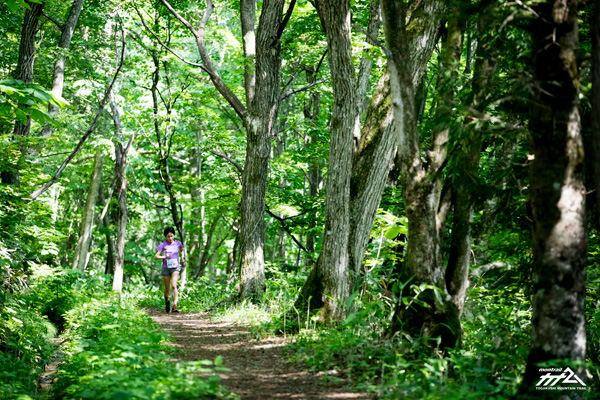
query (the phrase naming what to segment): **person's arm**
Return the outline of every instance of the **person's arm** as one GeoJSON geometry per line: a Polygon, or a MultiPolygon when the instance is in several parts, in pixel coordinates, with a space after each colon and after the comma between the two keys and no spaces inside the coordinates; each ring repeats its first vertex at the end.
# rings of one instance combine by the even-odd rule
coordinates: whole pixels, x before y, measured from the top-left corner
{"type": "Polygon", "coordinates": [[[179,248],[180,258],[180,264],[181,264],[185,263],[186,253],[184,248],[183,246],[179,248]]]}
{"type": "Polygon", "coordinates": [[[160,255],[161,251],[157,251],[154,257],[155,260],[162,260],[167,258],[165,254],[165,256],[162,256],[160,255]]]}

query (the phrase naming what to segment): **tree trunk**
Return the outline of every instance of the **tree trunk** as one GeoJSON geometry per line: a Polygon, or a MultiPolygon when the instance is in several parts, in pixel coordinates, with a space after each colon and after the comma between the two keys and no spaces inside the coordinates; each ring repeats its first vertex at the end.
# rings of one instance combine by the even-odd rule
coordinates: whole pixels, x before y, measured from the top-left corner
{"type": "Polygon", "coordinates": [[[441,337],[441,348],[456,346],[460,336],[460,325],[456,308],[446,297],[441,239],[442,223],[438,218],[438,208],[440,204],[439,171],[444,166],[445,142],[434,138],[434,147],[429,153],[429,161],[427,169],[422,162],[415,109],[414,87],[420,78],[419,73],[429,58],[418,50],[426,41],[411,43],[408,34],[416,25],[424,24],[432,28],[423,31],[425,35],[434,36],[444,7],[443,2],[432,1],[417,5],[419,19],[411,18],[410,26],[406,26],[407,9],[405,3],[388,0],[382,0],[382,14],[387,47],[391,54],[388,61],[395,130],[399,136],[398,155],[402,187],[408,224],[408,237],[405,260],[399,279],[402,289],[391,329],[395,332],[403,329],[414,336],[441,337]],[[415,295],[411,289],[413,285],[423,289],[418,298],[428,306],[423,306],[416,302],[402,301],[403,296],[409,300],[415,295]]]}
{"type": "Polygon", "coordinates": [[[117,202],[118,206],[117,217],[117,234],[115,250],[115,260],[112,290],[120,294],[122,291],[124,264],[124,255],[125,239],[128,219],[127,196],[127,179],[126,175],[127,159],[128,152],[133,142],[134,135],[132,134],[126,147],[124,148],[120,141],[122,136],[122,132],[119,111],[115,103],[111,92],[110,104],[116,135],[113,141],[115,146],[115,186],[117,193],[117,202]]]}
{"type": "Polygon", "coordinates": [[[90,244],[92,236],[95,208],[101,181],[102,169],[103,168],[104,156],[102,149],[98,148],[95,155],[94,162],[94,170],[90,178],[90,182],[87,194],[87,198],[80,226],[78,242],[74,253],[73,268],[76,269],[84,270],[87,263],[87,256],[89,252],[90,244]]]}
{"type": "MultiPolygon", "coordinates": [[[[40,4],[26,1],[25,2],[29,7],[25,13],[22,25],[17,68],[14,74],[15,78],[23,81],[26,85],[33,82],[33,71],[36,49],[35,37],[38,31],[39,22],[45,2],[40,4]]],[[[2,183],[17,186],[20,184],[20,176],[18,167],[14,170],[5,170],[0,173],[2,183]]],[[[15,137],[25,137],[29,135],[31,119],[28,114],[26,124],[16,120],[13,132],[15,137]]],[[[21,158],[25,154],[27,149],[21,144],[21,158]]]]}
{"type": "Polygon", "coordinates": [[[228,283],[232,282],[236,275],[236,268],[239,262],[238,258],[239,240],[239,234],[235,233],[235,237],[234,244],[232,251],[228,255],[228,259],[226,273],[227,271],[228,283]]]}
{"type": "MultiPolygon", "coordinates": [[[[108,213],[105,213],[102,217],[102,223],[106,233],[105,232],[107,247],[107,257],[106,261],[105,274],[114,275],[115,267],[115,259],[116,249],[110,233],[110,223],[108,213]]],[[[99,205],[105,205],[106,202],[104,196],[102,188],[99,192],[99,205]]]]}
{"type": "MultiPolygon", "coordinates": [[[[369,86],[369,82],[371,75],[373,60],[369,54],[374,43],[368,36],[366,40],[370,45],[364,48],[359,67],[356,89],[356,108],[357,106],[354,134],[354,143],[356,149],[358,145],[361,135],[362,117],[367,101],[367,93],[369,86]]],[[[370,0],[369,17],[367,31],[368,35],[375,38],[378,37],[381,25],[380,12],[380,5],[379,0],[370,0]]]]}
{"type": "MultiPolygon", "coordinates": [[[[457,309],[460,319],[464,306],[464,302],[469,283],[468,278],[471,255],[471,232],[482,142],[482,128],[476,128],[467,132],[469,136],[465,138],[455,134],[455,152],[457,171],[452,190],[454,202],[454,212],[451,245],[446,272],[446,287],[457,309]]],[[[489,1],[480,14],[478,30],[479,38],[476,54],[475,68],[472,86],[472,108],[480,112],[484,111],[488,103],[487,91],[491,84],[497,67],[497,60],[494,56],[491,43],[484,39],[487,32],[495,31],[495,14],[497,6],[497,1],[489,1]]],[[[459,63],[461,51],[459,48],[453,55],[453,63],[459,63]]],[[[456,12],[463,14],[458,6],[456,12]]],[[[457,20],[463,17],[457,16],[457,20]]]]}
{"type": "Polygon", "coordinates": [[[246,160],[242,176],[241,218],[239,234],[241,238],[240,281],[239,292],[242,299],[259,297],[265,288],[264,263],[264,218],[266,183],[271,147],[272,132],[276,125],[279,95],[281,58],[280,54],[281,44],[278,32],[283,12],[283,0],[265,0],[262,7],[257,35],[256,74],[255,94],[244,120],[247,139],[246,160]]]}
{"type": "MultiPolygon", "coordinates": [[[[530,353],[524,378],[521,388],[523,392],[531,392],[540,395],[535,386],[541,375],[537,363],[561,359],[561,366],[570,366],[581,380],[585,380],[587,374],[581,364],[569,365],[569,361],[583,363],[585,359],[586,342],[585,321],[585,285],[587,254],[587,243],[585,207],[585,189],[583,179],[584,156],[579,113],[579,77],[576,58],[578,50],[578,0],[556,0],[535,4],[536,16],[532,23],[533,44],[532,48],[535,85],[529,111],[530,150],[534,158],[530,166],[531,206],[533,217],[533,253],[534,291],[530,353]]],[[[585,397],[585,391],[575,390],[559,394],[570,399],[585,397]]],[[[542,396],[558,398],[558,393],[541,392],[542,396]]]]}
{"type": "Polygon", "coordinates": [[[380,202],[382,193],[385,187],[387,175],[397,149],[398,137],[396,133],[392,128],[392,113],[388,72],[384,71],[372,98],[365,121],[357,150],[353,157],[350,193],[351,227],[348,251],[350,258],[350,268],[355,277],[359,276],[364,254],[368,243],[377,209],[380,202]]]}
{"type": "Polygon", "coordinates": [[[323,290],[312,300],[322,304],[320,318],[325,324],[340,319],[345,315],[344,303],[350,292],[349,284],[348,255],[347,251],[350,231],[350,219],[349,198],[354,126],[357,109],[355,103],[355,77],[351,49],[351,9],[349,0],[324,1],[320,0],[318,4],[319,17],[327,36],[328,48],[328,56],[332,79],[333,99],[331,118],[330,145],[326,186],[325,223],[322,248],[315,268],[317,278],[323,290]]]}
{"type": "Polygon", "coordinates": [[[240,0],[240,11],[242,34],[243,45],[245,61],[244,79],[246,99],[246,106],[248,107],[253,102],[256,80],[254,68],[256,52],[255,24],[257,7],[256,4],[256,0],[240,0]]]}
{"type": "MultiPolygon", "coordinates": [[[[66,53],[69,49],[71,40],[81,12],[84,0],[75,0],[71,8],[67,19],[61,28],[61,35],[58,46],[57,57],[54,66],[52,92],[53,95],[57,97],[61,97],[63,92],[64,83],[65,67],[66,53]]],[[[54,132],[54,127],[50,124],[46,124],[41,133],[41,136],[49,136],[54,132]]],[[[48,110],[51,115],[57,115],[60,109],[55,105],[49,102],[48,110]]]]}
{"type": "MultiPolygon", "coordinates": [[[[204,241],[205,208],[204,205],[204,192],[198,184],[195,183],[190,186],[191,206],[191,213],[190,224],[192,228],[190,231],[190,237],[188,267],[195,273],[200,270],[202,261],[201,245],[204,241]]],[[[190,175],[198,181],[200,181],[202,174],[202,156],[200,148],[200,144],[202,139],[202,133],[198,130],[196,137],[198,144],[190,153],[190,165],[189,169],[190,175]]]]}
{"type": "Polygon", "coordinates": [[[112,290],[120,294],[122,290],[124,263],[124,255],[125,239],[128,219],[127,198],[127,179],[126,175],[127,155],[129,149],[133,141],[133,135],[132,135],[126,148],[123,148],[122,144],[118,140],[115,140],[115,173],[117,185],[117,201],[118,205],[117,222],[117,233],[116,248],[115,267],[112,290]]]}
{"type": "MultiPolygon", "coordinates": [[[[308,161],[308,193],[310,197],[314,199],[318,196],[319,188],[321,181],[320,159],[313,154],[308,161]]],[[[320,108],[320,94],[317,90],[311,94],[309,102],[304,107],[304,117],[310,125],[316,124],[319,118],[320,108]]],[[[313,257],[315,254],[315,235],[314,231],[316,226],[314,219],[310,218],[308,225],[308,230],[306,238],[306,250],[312,256],[306,258],[308,265],[314,265],[313,257]]],[[[313,146],[317,146],[318,136],[315,129],[313,129],[308,139],[309,143],[313,146]]],[[[307,71],[307,81],[312,84],[316,79],[315,74],[307,71]]],[[[305,149],[307,142],[305,138],[305,149]]]]}

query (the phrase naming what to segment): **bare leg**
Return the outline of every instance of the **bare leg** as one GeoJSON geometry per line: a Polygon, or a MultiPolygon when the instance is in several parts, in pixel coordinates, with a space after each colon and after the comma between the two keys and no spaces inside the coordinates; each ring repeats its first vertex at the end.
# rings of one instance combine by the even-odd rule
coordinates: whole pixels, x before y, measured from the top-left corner
{"type": "Polygon", "coordinates": [[[179,272],[173,272],[173,273],[171,277],[171,286],[173,294],[173,305],[176,305],[178,301],[178,293],[177,284],[179,277],[179,272]]]}
{"type": "Polygon", "coordinates": [[[171,285],[171,276],[162,276],[164,284],[164,295],[165,299],[168,299],[171,285]]]}

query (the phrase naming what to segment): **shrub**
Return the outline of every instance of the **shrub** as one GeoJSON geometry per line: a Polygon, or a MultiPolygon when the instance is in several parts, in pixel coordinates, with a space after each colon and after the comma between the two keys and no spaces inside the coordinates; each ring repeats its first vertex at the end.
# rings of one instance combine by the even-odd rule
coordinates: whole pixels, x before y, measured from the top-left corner
{"type": "Polygon", "coordinates": [[[220,359],[215,360],[213,369],[207,367],[214,364],[208,361],[175,364],[167,360],[167,354],[171,351],[167,344],[167,337],[159,328],[150,317],[134,307],[131,302],[118,303],[106,298],[100,300],[94,299],[67,313],[67,336],[70,342],[66,348],[66,358],[58,373],[58,379],[53,388],[53,397],[59,399],[103,399],[126,398],[149,399],[187,399],[191,398],[214,399],[229,399],[234,397],[217,383],[220,378],[213,374],[213,370],[222,370],[220,359]]]}

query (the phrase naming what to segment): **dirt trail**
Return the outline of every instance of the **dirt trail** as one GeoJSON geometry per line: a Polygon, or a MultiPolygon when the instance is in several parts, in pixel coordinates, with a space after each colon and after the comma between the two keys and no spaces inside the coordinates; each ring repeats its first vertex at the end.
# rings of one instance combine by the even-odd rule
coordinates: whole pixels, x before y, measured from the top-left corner
{"type": "Polygon", "coordinates": [[[232,371],[218,374],[222,377],[222,383],[231,391],[241,396],[241,400],[294,399],[305,399],[314,400],[321,399],[366,400],[370,398],[365,393],[352,393],[346,384],[325,384],[319,376],[303,370],[296,364],[286,360],[286,344],[283,337],[265,339],[258,342],[253,338],[249,327],[228,322],[212,321],[207,313],[185,313],[167,314],[161,310],[147,308],[146,311],[165,331],[169,331],[175,340],[174,346],[178,349],[174,361],[185,361],[214,360],[217,356],[222,355],[224,365],[232,371]]]}

